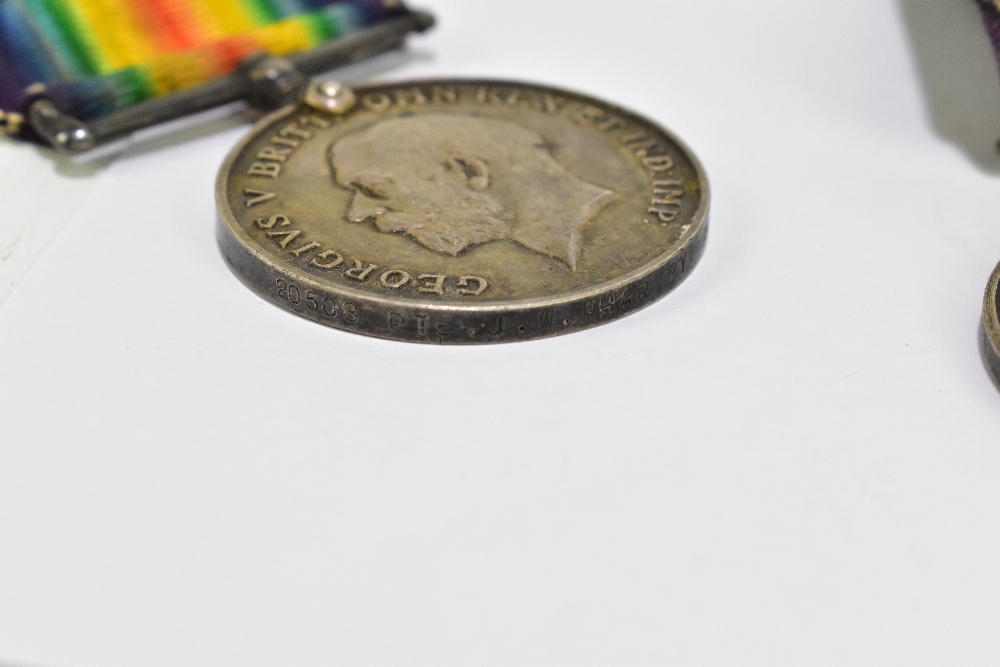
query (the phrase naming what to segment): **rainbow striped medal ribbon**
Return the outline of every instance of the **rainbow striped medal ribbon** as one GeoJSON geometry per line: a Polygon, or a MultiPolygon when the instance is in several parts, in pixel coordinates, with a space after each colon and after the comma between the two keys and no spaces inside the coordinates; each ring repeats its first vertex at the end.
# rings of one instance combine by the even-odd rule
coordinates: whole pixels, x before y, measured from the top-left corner
{"type": "Polygon", "coordinates": [[[44,142],[62,151],[78,153],[127,136],[138,130],[242,99],[261,109],[276,109],[300,98],[311,76],[402,46],[407,34],[429,28],[435,20],[429,14],[409,10],[398,0],[0,0],[0,129],[22,138],[44,142]]]}

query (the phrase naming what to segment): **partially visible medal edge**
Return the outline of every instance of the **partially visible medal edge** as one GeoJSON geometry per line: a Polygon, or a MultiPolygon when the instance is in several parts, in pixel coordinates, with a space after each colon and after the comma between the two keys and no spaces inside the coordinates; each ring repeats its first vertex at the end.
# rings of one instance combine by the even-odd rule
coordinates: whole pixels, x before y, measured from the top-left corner
{"type": "Polygon", "coordinates": [[[998,287],[1000,287],[1000,264],[998,264],[993,271],[987,286],[984,297],[982,322],[980,328],[980,335],[981,351],[985,365],[995,385],[1000,389],[1000,313],[998,313],[997,299],[998,287]]]}

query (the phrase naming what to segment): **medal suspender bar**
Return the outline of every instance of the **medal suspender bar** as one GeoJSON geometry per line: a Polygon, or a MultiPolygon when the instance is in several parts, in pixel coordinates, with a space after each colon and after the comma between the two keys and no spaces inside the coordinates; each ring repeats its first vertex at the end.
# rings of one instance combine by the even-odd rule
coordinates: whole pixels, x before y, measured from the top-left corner
{"type": "Polygon", "coordinates": [[[18,3],[0,0],[0,129],[26,139],[40,141],[64,152],[79,153],[126,137],[136,131],[240,100],[267,111],[298,100],[311,76],[402,47],[408,34],[429,29],[435,21],[428,13],[411,11],[396,0],[296,0],[280,4],[257,0],[169,0],[123,3],[89,0],[53,0],[18,3]]]}

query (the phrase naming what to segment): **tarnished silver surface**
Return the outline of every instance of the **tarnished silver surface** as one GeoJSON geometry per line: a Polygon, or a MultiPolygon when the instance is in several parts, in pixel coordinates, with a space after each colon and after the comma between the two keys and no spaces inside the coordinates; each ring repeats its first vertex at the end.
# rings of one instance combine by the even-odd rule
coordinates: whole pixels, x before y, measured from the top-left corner
{"type": "Polygon", "coordinates": [[[511,342],[567,333],[610,322],[646,306],[670,291],[690,273],[703,252],[707,232],[708,182],[695,157],[671,134],[635,114],[589,97],[540,86],[504,82],[443,80],[388,84],[354,90],[357,102],[341,113],[324,113],[321,100],[286,108],[263,119],[227,159],[217,180],[220,249],[236,274],[262,297],[301,316],[342,329],[396,340],[457,344],[511,342]]]}
{"type": "Polygon", "coordinates": [[[984,362],[995,384],[1000,388],[1000,316],[1000,303],[998,303],[998,286],[1000,286],[1000,264],[995,269],[989,281],[984,298],[983,315],[980,331],[980,346],[984,362]]]}

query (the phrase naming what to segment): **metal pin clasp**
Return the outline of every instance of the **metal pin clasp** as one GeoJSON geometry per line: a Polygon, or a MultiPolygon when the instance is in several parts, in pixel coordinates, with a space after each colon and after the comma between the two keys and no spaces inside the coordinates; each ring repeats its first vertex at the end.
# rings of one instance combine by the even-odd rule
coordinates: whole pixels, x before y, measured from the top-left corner
{"type": "Polygon", "coordinates": [[[248,100],[253,106],[262,109],[274,109],[294,101],[306,83],[307,77],[288,59],[267,54],[261,54],[251,58],[243,64],[244,74],[249,85],[248,100]]]}
{"type": "Polygon", "coordinates": [[[21,129],[24,123],[24,117],[18,113],[0,111],[0,133],[17,134],[21,129]]]}
{"type": "Polygon", "coordinates": [[[71,152],[80,152],[92,148],[95,144],[95,138],[89,127],[80,121],[58,110],[50,100],[42,98],[35,101],[29,108],[29,119],[33,128],[55,148],[71,152]]]}

